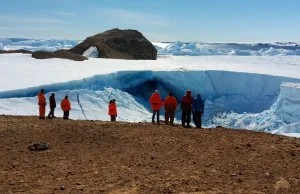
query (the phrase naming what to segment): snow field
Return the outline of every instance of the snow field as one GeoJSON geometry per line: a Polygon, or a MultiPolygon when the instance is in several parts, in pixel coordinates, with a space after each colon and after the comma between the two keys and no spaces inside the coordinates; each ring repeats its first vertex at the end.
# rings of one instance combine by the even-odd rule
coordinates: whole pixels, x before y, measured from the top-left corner
{"type": "Polygon", "coordinates": [[[174,71],[178,72],[199,71],[214,70],[238,72],[243,72],[295,78],[300,78],[300,57],[296,56],[283,57],[279,56],[270,57],[262,56],[241,57],[235,56],[208,56],[196,57],[174,56],[165,56],[152,61],[136,60],[96,59],[92,58],[88,60],[80,62],[63,59],[54,59],[40,60],[32,58],[29,54],[2,54],[0,57],[0,92],[3,91],[13,90],[51,84],[71,81],[75,80],[79,80],[96,75],[102,75],[124,71],[174,71]]]}

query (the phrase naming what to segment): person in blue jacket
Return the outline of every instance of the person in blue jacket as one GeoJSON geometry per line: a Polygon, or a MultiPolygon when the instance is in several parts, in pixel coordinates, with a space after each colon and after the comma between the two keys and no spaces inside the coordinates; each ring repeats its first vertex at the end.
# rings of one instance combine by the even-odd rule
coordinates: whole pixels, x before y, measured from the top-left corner
{"type": "Polygon", "coordinates": [[[202,126],[202,116],[204,112],[204,101],[201,96],[198,92],[196,100],[195,98],[192,105],[193,111],[193,120],[196,126],[196,128],[201,128],[202,126]]]}

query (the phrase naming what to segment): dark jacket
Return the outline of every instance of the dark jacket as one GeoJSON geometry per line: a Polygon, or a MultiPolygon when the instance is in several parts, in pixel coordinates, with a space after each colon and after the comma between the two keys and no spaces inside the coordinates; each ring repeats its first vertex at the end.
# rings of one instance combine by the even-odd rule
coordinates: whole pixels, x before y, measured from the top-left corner
{"type": "Polygon", "coordinates": [[[192,107],[193,107],[193,111],[199,112],[203,113],[204,111],[204,100],[200,97],[202,96],[197,96],[197,97],[194,101],[192,107]]]}
{"type": "Polygon", "coordinates": [[[56,108],[56,101],[54,96],[50,96],[49,98],[50,104],[50,108],[56,108]]]}
{"type": "Polygon", "coordinates": [[[192,111],[192,106],[194,99],[191,95],[191,91],[189,90],[188,90],[186,95],[184,96],[183,97],[181,101],[181,105],[180,106],[182,111],[192,111]]]}

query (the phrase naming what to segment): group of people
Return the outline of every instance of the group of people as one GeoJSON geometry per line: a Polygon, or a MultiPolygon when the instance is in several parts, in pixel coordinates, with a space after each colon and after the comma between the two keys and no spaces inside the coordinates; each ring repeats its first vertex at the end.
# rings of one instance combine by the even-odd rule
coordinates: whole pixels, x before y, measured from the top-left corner
{"type": "MultiPolygon", "coordinates": [[[[186,94],[182,99],[180,103],[180,108],[182,112],[181,120],[182,122],[182,126],[187,128],[191,127],[190,122],[191,124],[191,115],[193,112],[193,119],[194,123],[198,129],[202,127],[202,116],[204,112],[204,101],[199,93],[198,92],[196,100],[192,97],[192,93],[189,89],[186,94]]],[[[155,91],[150,98],[149,101],[151,103],[153,112],[152,119],[152,123],[155,123],[155,115],[157,118],[157,123],[158,125],[160,121],[159,118],[159,113],[162,106],[164,106],[165,112],[165,124],[169,124],[174,125],[174,120],[175,112],[177,108],[177,101],[172,92],[169,93],[169,97],[168,95],[163,102],[161,98],[158,90],[155,90],[155,91]]]]}
{"type": "MultiPolygon", "coordinates": [[[[46,104],[47,106],[46,99],[44,93],[44,89],[42,89],[38,94],[39,115],[39,119],[45,119],[45,118],[46,104]]],[[[69,119],[69,112],[71,109],[71,105],[67,95],[61,102],[61,107],[64,113],[63,118],[64,119],[69,119]]],[[[50,111],[47,118],[49,119],[56,118],[54,115],[55,110],[56,106],[55,94],[53,92],[49,98],[50,106],[50,111]]]]}
{"type": "MultiPolygon", "coordinates": [[[[189,89],[186,94],[182,99],[180,103],[180,108],[182,112],[181,120],[182,122],[182,126],[189,128],[191,121],[191,116],[193,113],[193,121],[197,128],[202,128],[202,116],[204,112],[204,101],[199,93],[195,99],[192,97],[192,93],[189,89]]],[[[158,125],[160,122],[159,118],[160,114],[160,110],[163,106],[165,110],[165,124],[174,125],[174,119],[176,110],[178,105],[177,101],[172,92],[170,92],[163,102],[157,89],[151,96],[149,100],[152,110],[153,110],[152,121],[155,125],[155,116],[158,125]]],[[[44,94],[43,88],[38,94],[39,116],[40,119],[45,119],[45,112],[47,103],[44,94]]],[[[61,107],[64,113],[63,119],[69,119],[69,113],[71,109],[71,104],[67,96],[61,101],[61,107]]],[[[113,99],[109,101],[108,108],[108,115],[110,115],[112,121],[116,121],[117,111],[116,101],[117,100],[113,99]]],[[[56,106],[55,94],[53,92],[49,98],[50,106],[50,111],[48,115],[48,119],[55,118],[54,114],[56,106]]]]}

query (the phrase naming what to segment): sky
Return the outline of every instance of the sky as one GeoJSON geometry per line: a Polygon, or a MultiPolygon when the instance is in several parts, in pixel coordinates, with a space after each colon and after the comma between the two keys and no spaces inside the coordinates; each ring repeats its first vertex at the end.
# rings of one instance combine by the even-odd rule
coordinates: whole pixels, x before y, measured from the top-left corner
{"type": "Polygon", "coordinates": [[[146,37],[152,41],[192,41],[215,42],[263,42],[286,41],[295,41],[300,42],[300,0],[50,0],[0,0],[0,38],[25,38],[48,39],[63,39],[82,40],[89,36],[114,28],[127,29],[136,29],[143,33],[146,37]]]}

